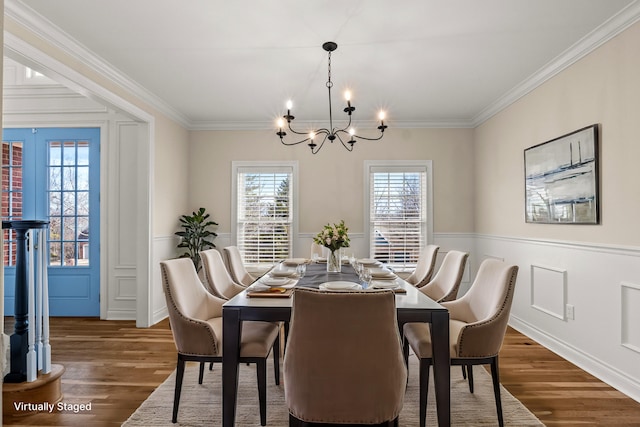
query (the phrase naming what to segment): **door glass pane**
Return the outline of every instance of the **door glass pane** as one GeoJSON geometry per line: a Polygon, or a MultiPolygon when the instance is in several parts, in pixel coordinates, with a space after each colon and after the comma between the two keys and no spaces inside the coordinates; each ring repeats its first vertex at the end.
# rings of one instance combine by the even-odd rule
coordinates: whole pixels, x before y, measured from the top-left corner
{"type": "Polygon", "coordinates": [[[89,266],[89,260],[89,166],[89,146],[87,141],[50,141],[49,146],[49,218],[52,229],[50,236],[50,249],[59,251],[51,256],[51,263],[63,266],[89,266]]]}

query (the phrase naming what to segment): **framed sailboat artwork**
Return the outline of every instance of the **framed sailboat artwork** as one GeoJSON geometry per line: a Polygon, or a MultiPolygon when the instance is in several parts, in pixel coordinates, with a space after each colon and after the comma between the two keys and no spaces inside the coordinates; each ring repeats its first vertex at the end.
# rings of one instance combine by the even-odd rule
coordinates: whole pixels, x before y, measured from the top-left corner
{"type": "Polygon", "coordinates": [[[525,176],[525,220],[529,223],[560,224],[600,224],[599,191],[599,138],[598,125],[594,124],[524,150],[525,176]]]}

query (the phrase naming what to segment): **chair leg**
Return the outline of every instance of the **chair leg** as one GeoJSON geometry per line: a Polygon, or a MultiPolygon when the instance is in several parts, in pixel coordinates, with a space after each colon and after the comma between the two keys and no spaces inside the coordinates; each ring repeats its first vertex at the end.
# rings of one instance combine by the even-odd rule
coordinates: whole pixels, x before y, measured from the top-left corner
{"type": "Polygon", "coordinates": [[[500,392],[499,371],[498,366],[498,358],[497,356],[492,359],[491,366],[492,378],[493,380],[494,394],[496,402],[496,407],[498,419],[499,426],[502,427],[504,426],[500,392]]]}
{"type": "Polygon", "coordinates": [[[408,386],[409,378],[409,360],[408,362],[409,354],[409,344],[407,340],[403,336],[403,352],[404,360],[407,371],[407,380],[406,382],[408,386]]]}
{"type": "Polygon", "coordinates": [[[429,374],[430,364],[427,359],[420,359],[419,372],[419,407],[420,427],[426,427],[427,398],[428,394],[429,374]]]}
{"type": "Polygon", "coordinates": [[[203,383],[203,379],[205,364],[205,362],[200,362],[199,371],[199,377],[198,384],[202,384],[203,383]]]}
{"type": "Polygon", "coordinates": [[[288,321],[284,321],[283,324],[284,339],[283,354],[283,356],[286,351],[286,348],[288,337],[290,326],[288,321]]]}
{"type": "Polygon", "coordinates": [[[174,401],[172,419],[172,423],[176,423],[179,406],[182,382],[184,377],[185,363],[180,354],[178,354],[176,373],[176,379],[174,395],[174,401]]]}
{"type": "Polygon", "coordinates": [[[214,362],[210,362],[209,369],[211,371],[213,370],[214,362]]]}
{"type": "Polygon", "coordinates": [[[467,380],[465,379],[467,379],[466,368],[465,370],[465,365],[461,365],[461,368],[463,379],[467,380]]]}
{"type": "Polygon", "coordinates": [[[261,426],[266,426],[266,359],[260,359],[256,364],[258,388],[259,402],[260,420],[261,426]]]}
{"type": "Polygon", "coordinates": [[[280,339],[279,334],[275,341],[272,350],[273,353],[274,369],[275,384],[278,385],[280,384],[280,339]]]}
{"type": "Polygon", "coordinates": [[[473,370],[473,366],[471,365],[467,365],[466,368],[468,376],[469,387],[470,393],[474,394],[474,389],[473,370]]]}

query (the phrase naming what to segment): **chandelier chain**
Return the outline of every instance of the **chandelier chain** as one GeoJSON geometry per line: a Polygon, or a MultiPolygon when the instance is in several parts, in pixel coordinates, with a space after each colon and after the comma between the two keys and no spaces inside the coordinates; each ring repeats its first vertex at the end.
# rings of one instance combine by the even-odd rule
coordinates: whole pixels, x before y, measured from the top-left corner
{"type": "Polygon", "coordinates": [[[327,87],[330,88],[334,85],[333,84],[331,80],[331,52],[328,52],[328,80],[326,84],[327,87]]]}

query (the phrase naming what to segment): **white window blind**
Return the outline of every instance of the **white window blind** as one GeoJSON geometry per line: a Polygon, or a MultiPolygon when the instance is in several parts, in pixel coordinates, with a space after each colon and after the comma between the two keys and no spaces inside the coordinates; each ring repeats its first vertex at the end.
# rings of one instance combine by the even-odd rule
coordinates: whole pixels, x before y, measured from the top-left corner
{"type": "Polygon", "coordinates": [[[238,248],[243,256],[243,261],[248,265],[272,264],[289,257],[292,251],[292,235],[293,209],[291,185],[292,177],[292,169],[287,167],[239,167],[237,171],[236,238],[238,248]]]}
{"type": "Polygon", "coordinates": [[[410,267],[416,265],[421,249],[427,244],[427,166],[398,166],[369,166],[369,229],[370,257],[386,262],[395,267],[410,267]]]}

